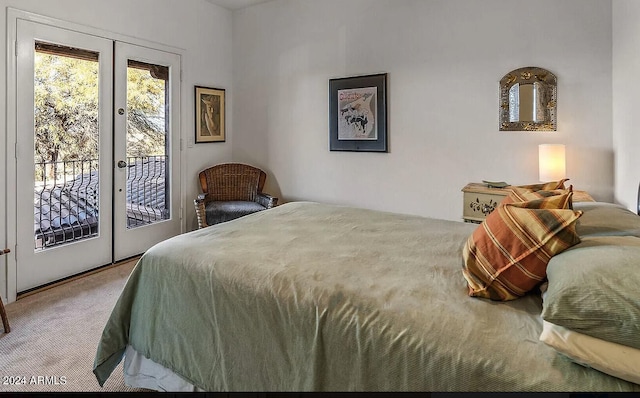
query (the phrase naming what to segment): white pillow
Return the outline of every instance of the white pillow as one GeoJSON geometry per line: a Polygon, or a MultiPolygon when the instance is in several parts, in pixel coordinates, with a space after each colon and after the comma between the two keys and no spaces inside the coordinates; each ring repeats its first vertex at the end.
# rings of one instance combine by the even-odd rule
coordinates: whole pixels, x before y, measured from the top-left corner
{"type": "Polygon", "coordinates": [[[573,361],[583,366],[590,367],[613,376],[635,383],[640,384],[640,349],[635,348],[611,342],[585,335],[548,322],[543,320],[543,330],[540,336],[541,341],[568,357],[573,361]]]}

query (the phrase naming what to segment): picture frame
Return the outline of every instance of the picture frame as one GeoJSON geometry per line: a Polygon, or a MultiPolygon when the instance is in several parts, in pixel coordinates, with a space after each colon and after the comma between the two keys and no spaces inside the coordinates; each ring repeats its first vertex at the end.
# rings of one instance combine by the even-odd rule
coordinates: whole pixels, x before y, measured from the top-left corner
{"type": "Polygon", "coordinates": [[[329,151],[350,151],[387,152],[387,103],[386,99],[387,73],[329,79],[329,151]]]}
{"type": "Polygon", "coordinates": [[[204,87],[202,86],[195,86],[195,143],[225,142],[225,89],[204,87]]]}

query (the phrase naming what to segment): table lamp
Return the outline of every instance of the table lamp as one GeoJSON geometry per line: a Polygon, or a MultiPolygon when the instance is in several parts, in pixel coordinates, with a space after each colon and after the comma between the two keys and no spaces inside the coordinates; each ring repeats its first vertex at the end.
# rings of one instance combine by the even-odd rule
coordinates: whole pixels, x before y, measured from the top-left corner
{"type": "Polygon", "coordinates": [[[556,181],[560,180],[566,177],[565,145],[561,144],[539,144],[539,179],[541,182],[556,181]]]}

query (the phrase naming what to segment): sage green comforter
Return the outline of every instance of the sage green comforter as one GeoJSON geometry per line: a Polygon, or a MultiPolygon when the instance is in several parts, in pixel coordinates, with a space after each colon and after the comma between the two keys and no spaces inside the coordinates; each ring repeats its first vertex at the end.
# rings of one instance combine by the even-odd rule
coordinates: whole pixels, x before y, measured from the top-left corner
{"type": "Polygon", "coordinates": [[[491,391],[640,390],[639,386],[572,363],[538,340],[542,328],[540,296],[532,295],[507,303],[469,297],[461,270],[461,249],[476,225],[307,202],[295,202],[169,239],[149,249],[134,269],[106,325],[95,357],[94,372],[102,385],[120,361],[127,343],[140,353],[171,370],[199,388],[212,391],[400,390],[421,391],[491,391]]]}

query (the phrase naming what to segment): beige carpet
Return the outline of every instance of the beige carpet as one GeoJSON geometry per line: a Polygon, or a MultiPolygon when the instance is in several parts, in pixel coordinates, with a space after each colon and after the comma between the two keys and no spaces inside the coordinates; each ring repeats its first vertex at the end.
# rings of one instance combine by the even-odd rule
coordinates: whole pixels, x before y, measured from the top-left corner
{"type": "Polygon", "coordinates": [[[10,333],[0,335],[0,392],[7,391],[27,392],[38,391],[60,392],[65,391],[83,392],[88,391],[138,391],[124,385],[122,363],[118,366],[103,388],[99,386],[92,372],[96,348],[104,326],[135,262],[130,262],[104,270],[26,297],[6,306],[11,329],[10,333]],[[18,382],[27,384],[14,384],[18,382]]]}

